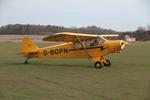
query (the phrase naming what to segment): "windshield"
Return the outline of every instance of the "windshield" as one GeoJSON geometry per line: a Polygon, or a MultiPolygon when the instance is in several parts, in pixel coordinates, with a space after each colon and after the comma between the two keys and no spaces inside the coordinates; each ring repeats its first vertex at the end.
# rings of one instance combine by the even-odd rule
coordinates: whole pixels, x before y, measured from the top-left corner
{"type": "Polygon", "coordinates": [[[98,37],[98,38],[100,42],[105,43],[103,42],[108,41],[106,39],[101,36],[98,37]]]}

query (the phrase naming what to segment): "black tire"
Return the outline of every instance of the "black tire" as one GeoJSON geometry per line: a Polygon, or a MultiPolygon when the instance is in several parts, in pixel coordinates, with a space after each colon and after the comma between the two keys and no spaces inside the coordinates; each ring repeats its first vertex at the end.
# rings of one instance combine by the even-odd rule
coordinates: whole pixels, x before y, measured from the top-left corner
{"type": "Polygon", "coordinates": [[[28,61],[25,61],[24,64],[28,64],[28,61]]]}
{"type": "Polygon", "coordinates": [[[24,64],[28,64],[28,62],[29,58],[26,58],[24,62],[24,64]]]}
{"type": "Polygon", "coordinates": [[[110,67],[111,66],[111,62],[107,59],[105,64],[105,62],[103,62],[104,66],[110,67]]]}
{"type": "Polygon", "coordinates": [[[96,61],[98,62],[95,62],[94,67],[99,69],[102,68],[102,65],[100,61],[96,61]]]}

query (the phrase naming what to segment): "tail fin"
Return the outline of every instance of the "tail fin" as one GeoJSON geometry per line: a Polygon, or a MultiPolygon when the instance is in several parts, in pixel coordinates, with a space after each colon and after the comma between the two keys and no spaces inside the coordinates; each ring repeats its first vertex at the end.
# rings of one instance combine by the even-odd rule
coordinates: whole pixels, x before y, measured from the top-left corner
{"type": "Polygon", "coordinates": [[[37,45],[32,41],[30,37],[27,36],[25,37],[24,38],[22,41],[21,53],[23,54],[36,53],[38,49],[37,45]]]}

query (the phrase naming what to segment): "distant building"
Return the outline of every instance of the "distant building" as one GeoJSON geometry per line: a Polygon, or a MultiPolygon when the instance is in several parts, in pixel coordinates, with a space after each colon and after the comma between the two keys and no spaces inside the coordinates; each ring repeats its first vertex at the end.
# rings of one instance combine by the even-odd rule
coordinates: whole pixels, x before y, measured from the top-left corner
{"type": "Polygon", "coordinates": [[[136,38],[134,37],[130,37],[129,35],[125,35],[125,41],[130,42],[135,42],[136,40],[136,38]]]}

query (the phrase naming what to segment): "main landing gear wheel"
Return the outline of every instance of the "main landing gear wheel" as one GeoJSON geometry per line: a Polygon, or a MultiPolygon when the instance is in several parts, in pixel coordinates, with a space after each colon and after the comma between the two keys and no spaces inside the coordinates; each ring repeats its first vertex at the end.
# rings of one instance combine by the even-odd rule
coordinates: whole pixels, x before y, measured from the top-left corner
{"type": "Polygon", "coordinates": [[[110,60],[106,59],[104,63],[103,61],[104,66],[110,67],[111,65],[111,64],[110,60]]]}
{"type": "Polygon", "coordinates": [[[99,69],[102,68],[102,65],[100,61],[96,61],[98,62],[95,62],[94,66],[96,66],[94,67],[99,69]]]}

